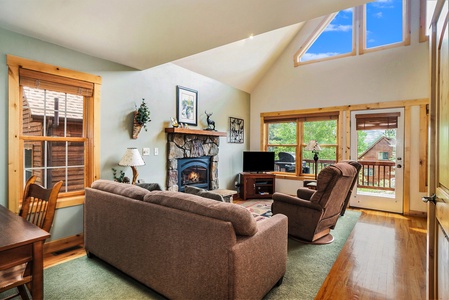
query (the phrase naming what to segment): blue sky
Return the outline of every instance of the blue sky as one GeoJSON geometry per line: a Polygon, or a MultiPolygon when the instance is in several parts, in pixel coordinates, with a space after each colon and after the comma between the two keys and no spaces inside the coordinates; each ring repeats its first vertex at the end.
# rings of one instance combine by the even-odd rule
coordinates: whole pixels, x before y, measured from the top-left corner
{"type": "MultiPolygon", "coordinates": [[[[366,5],[366,47],[370,48],[402,41],[402,0],[377,0],[366,5]]],[[[333,20],[307,51],[303,56],[302,61],[327,57],[352,52],[353,24],[353,9],[348,9],[339,12],[333,20]]]]}

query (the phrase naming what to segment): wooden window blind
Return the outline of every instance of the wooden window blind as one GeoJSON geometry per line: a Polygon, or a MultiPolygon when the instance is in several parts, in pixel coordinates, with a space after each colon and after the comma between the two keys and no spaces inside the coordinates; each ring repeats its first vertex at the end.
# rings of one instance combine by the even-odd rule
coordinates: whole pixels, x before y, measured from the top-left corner
{"type": "Polygon", "coordinates": [[[90,97],[93,95],[94,85],[93,83],[88,82],[80,80],[63,77],[55,75],[32,70],[21,68],[19,69],[20,85],[29,87],[55,91],[60,92],[90,97]]]}
{"type": "Polygon", "coordinates": [[[398,126],[398,118],[400,115],[400,113],[385,113],[383,114],[359,114],[355,116],[356,120],[356,130],[379,130],[396,129],[398,126]]]}

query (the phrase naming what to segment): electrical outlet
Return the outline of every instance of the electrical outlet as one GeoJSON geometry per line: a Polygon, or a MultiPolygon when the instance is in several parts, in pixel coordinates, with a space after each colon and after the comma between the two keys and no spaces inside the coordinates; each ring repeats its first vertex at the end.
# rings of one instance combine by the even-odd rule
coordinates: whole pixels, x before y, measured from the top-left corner
{"type": "Polygon", "coordinates": [[[149,156],[150,154],[150,148],[143,148],[142,151],[142,155],[145,156],[149,156]]]}
{"type": "Polygon", "coordinates": [[[154,155],[157,156],[158,154],[158,148],[154,148],[154,155]]]}

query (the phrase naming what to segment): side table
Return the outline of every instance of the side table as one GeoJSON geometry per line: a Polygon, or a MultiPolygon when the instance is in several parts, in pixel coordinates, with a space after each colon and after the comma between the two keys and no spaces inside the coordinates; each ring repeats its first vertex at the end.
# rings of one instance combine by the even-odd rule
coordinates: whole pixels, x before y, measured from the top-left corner
{"type": "Polygon", "coordinates": [[[237,194],[237,191],[233,190],[221,189],[217,189],[215,190],[211,190],[211,192],[216,193],[222,196],[226,203],[227,202],[232,203],[233,201],[233,195],[237,194]]]}

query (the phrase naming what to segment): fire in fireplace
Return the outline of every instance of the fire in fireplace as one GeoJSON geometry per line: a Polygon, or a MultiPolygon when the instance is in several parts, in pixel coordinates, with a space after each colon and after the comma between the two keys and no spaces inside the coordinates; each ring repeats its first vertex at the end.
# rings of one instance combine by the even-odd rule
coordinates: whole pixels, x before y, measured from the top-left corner
{"type": "Polygon", "coordinates": [[[210,157],[206,156],[195,158],[186,158],[178,159],[178,185],[180,191],[184,191],[186,185],[191,185],[202,188],[209,189],[210,167],[210,157]]]}

